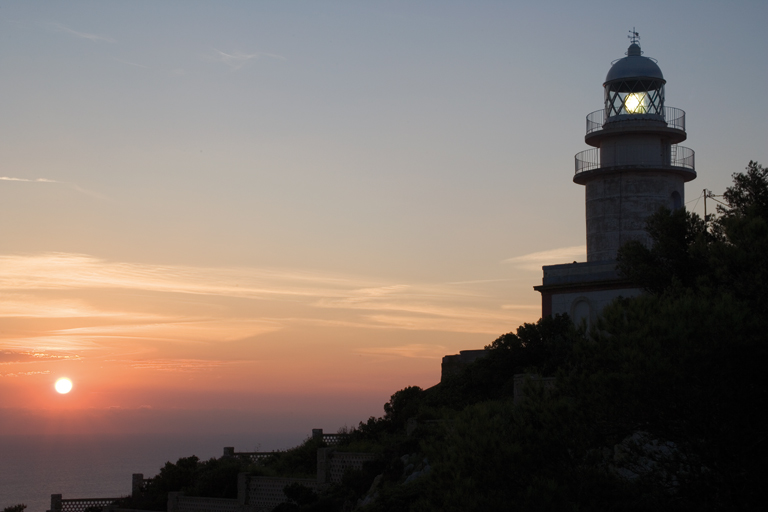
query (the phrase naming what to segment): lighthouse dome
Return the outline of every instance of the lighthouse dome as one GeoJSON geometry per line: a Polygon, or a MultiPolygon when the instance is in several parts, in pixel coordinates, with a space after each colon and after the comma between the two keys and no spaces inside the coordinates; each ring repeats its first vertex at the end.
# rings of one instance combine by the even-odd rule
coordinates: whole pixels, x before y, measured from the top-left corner
{"type": "Polygon", "coordinates": [[[661,69],[653,59],[643,56],[640,47],[637,43],[632,43],[627,52],[627,56],[616,61],[614,63],[606,75],[605,83],[613,82],[617,80],[638,79],[655,79],[665,81],[661,69]]]}

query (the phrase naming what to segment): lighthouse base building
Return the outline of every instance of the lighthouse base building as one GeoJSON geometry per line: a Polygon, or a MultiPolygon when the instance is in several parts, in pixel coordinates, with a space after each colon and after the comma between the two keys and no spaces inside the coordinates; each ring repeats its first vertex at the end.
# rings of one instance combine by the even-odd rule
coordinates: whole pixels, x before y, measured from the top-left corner
{"type": "Polygon", "coordinates": [[[678,144],[686,139],[685,112],[679,109],[665,106],[665,79],[655,60],[642,55],[637,33],[633,31],[627,55],[613,63],[604,82],[604,108],[587,115],[585,142],[593,148],[576,154],[574,182],[585,187],[587,262],[544,266],[542,284],[533,288],[542,295],[542,316],[566,313],[577,323],[584,321],[590,324],[607,304],[619,296],[628,297],[637,295],[642,291],[620,275],[615,266],[619,247],[633,239],[649,246],[651,241],[645,229],[646,219],[662,207],[672,210],[680,208],[684,205],[684,184],[696,178],[693,151],[678,144]]]}

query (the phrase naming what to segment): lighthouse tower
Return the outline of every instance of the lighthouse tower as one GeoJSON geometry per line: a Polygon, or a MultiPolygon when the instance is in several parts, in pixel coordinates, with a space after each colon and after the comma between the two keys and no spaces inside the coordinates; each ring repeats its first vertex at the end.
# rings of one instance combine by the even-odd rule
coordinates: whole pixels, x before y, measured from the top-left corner
{"type": "Polygon", "coordinates": [[[592,320],[607,303],[619,296],[632,296],[641,292],[617,274],[615,261],[619,247],[632,239],[649,245],[650,239],[644,228],[646,219],[661,207],[676,209],[684,204],[684,183],[695,179],[694,151],[678,144],[686,139],[685,112],[665,105],[665,80],[656,60],[643,56],[637,32],[633,30],[630,36],[631,42],[625,57],[613,62],[604,82],[604,107],[587,115],[585,142],[593,148],[576,154],[574,182],[585,187],[587,262],[545,266],[542,284],[533,288],[542,293],[542,316],[567,312],[575,321],[592,320]]]}

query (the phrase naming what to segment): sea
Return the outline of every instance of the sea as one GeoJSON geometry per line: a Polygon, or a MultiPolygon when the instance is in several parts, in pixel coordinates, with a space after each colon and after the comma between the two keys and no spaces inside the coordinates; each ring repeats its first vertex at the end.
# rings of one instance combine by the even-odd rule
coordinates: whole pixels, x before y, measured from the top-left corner
{"type": "Polygon", "coordinates": [[[21,503],[27,505],[26,512],[44,512],[50,509],[50,494],[62,494],[63,498],[106,498],[130,495],[132,473],[142,473],[147,478],[154,476],[166,462],[175,462],[180,458],[195,455],[202,460],[222,456],[224,446],[234,446],[237,451],[269,451],[298,445],[303,439],[298,434],[187,434],[73,435],[39,436],[10,435],[0,436],[0,509],[21,503]]]}

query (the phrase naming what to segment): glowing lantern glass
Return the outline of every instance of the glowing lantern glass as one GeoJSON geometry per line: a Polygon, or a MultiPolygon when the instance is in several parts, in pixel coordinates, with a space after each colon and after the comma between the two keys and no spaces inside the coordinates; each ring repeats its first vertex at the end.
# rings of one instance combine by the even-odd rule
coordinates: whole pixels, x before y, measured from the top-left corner
{"type": "Polygon", "coordinates": [[[636,115],[653,115],[664,116],[664,86],[666,82],[655,60],[643,56],[638,44],[632,43],[627,52],[627,57],[620,59],[614,63],[609,72],[604,83],[605,101],[605,119],[609,121],[619,116],[636,115]]]}

